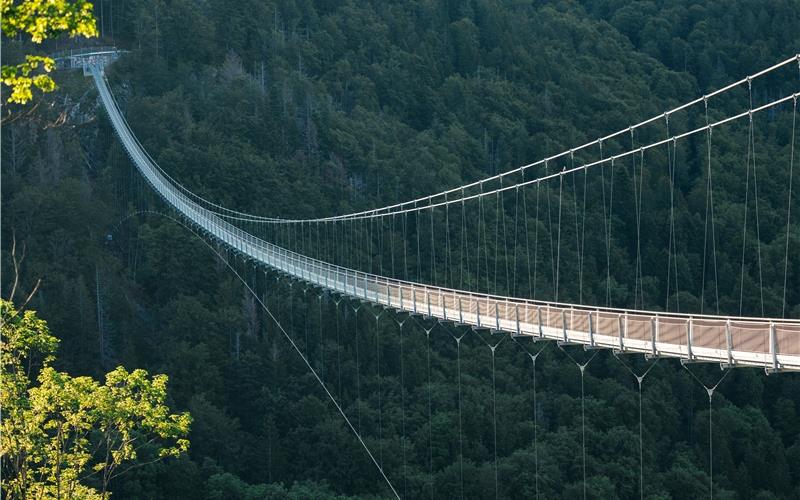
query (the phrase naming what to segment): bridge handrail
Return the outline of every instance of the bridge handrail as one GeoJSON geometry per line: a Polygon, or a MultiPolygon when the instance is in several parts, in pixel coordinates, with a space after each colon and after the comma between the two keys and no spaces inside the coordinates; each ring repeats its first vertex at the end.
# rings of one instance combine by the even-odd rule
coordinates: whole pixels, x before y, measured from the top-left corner
{"type": "MultiPolygon", "coordinates": [[[[556,301],[511,297],[451,288],[388,277],[349,268],[310,257],[263,240],[219,218],[217,214],[201,206],[175,189],[170,180],[163,178],[160,172],[154,168],[144,156],[142,159],[156,176],[160,177],[165,189],[169,190],[172,195],[191,207],[192,211],[196,212],[222,229],[251,244],[282,253],[285,258],[320,266],[320,268],[333,270],[344,274],[348,274],[375,284],[383,284],[387,283],[442,293],[453,293],[470,296],[480,300],[505,301],[533,306],[554,307],[590,311],[597,311],[618,314],[632,314],[654,316],[662,316],[714,320],[727,320],[747,322],[762,322],[771,318],[742,316],[714,315],[633,309],[575,304],[556,301]]],[[[772,319],[776,322],[800,325],[800,319],[772,319]]],[[[125,135],[133,135],[131,130],[125,126],[125,135]]],[[[107,89],[107,83],[100,77],[101,85],[107,89]]],[[[118,108],[113,104],[116,114],[120,114],[118,108]]],[[[162,195],[162,189],[156,188],[162,195]]]]}
{"type": "Polygon", "coordinates": [[[73,57],[81,57],[93,55],[110,54],[120,54],[129,52],[127,50],[121,50],[114,46],[101,46],[99,47],[90,47],[74,49],[66,49],[52,53],[49,57],[55,60],[67,59],[73,57]]]}
{"type": "MultiPolygon", "coordinates": [[[[189,198],[179,190],[153,165],[127,125],[114,101],[107,83],[97,68],[92,68],[92,73],[106,110],[129,155],[155,191],[191,222],[227,245],[251,259],[264,263],[302,279],[373,302],[392,305],[392,289],[401,294],[407,288],[412,294],[416,313],[418,293],[423,293],[429,302],[419,304],[422,311],[432,306],[445,308],[444,319],[452,319],[456,312],[460,314],[476,315],[480,327],[481,304],[485,303],[487,312],[494,306],[494,318],[485,318],[484,323],[495,321],[499,329],[502,320],[506,326],[510,320],[509,307],[552,311],[586,312],[590,318],[593,313],[628,317],[644,317],[663,321],[665,326],[674,325],[670,320],[687,323],[690,340],[693,321],[696,327],[718,327],[734,324],[736,328],[750,328],[763,333],[765,329],[786,328],[793,334],[800,325],[800,319],[784,319],[681,313],[592,306],[503,296],[455,289],[391,278],[344,267],[307,256],[265,241],[233,225],[189,198]],[[451,310],[451,317],[447,317],[447,296],[468,301],[477,310],[451,310]],[[429,300],[432,295],[437,297],[438,303],[433,305],[429,300]],[[506,305],[501,317],[500,304],[506,305]],[[714,323],[710,325],[698,324],[704,322],[714,323]]],[[[778,355],[776,347],[771,346],[772,356],[778,355]]],[[[770,355],[765,350],[758,355],[770,355]]],[[[401,302],[400,308],[409,309],[401,302]]],[[[753,333],[756,340],[760,334],[753,333]]]]}

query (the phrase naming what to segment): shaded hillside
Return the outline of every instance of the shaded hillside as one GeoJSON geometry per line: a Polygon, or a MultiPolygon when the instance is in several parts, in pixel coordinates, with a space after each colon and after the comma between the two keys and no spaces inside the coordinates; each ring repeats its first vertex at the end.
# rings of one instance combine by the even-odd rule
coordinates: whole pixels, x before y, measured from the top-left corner
{"type": "MultiPolygon", "coordinates": [[[[619,129],[791,56],[800,50],[797,2],[756,2],[500,1],[249,1],[103,1],[105,38],[132,52],[109,69],[109,81],[137,137],[161,166],[193,192],[232,208],[266,215],[306,217],[328,215],[412,198],[512,168],[619,129]]],[[[98,374],[116,362],[170,375],[171,406],[194,416],[189,458],[139,468],[112,485],[117,498],[285,498],[386,497],[389,493],[367,457],[290,346],[223,265],[184,229],[160,217],[121,218],[131,209],[158,209],[157,201],[133,196],[145,190],[99,107],[89,79],[77,74],[58,74],[61,87],[29,116],[3,125],[3,276],[8,276],[11,235],[26,245],[23,285],[44,278],[34,306],[61,339],[61,364],[72,373],[98,374]]],[[[377,347],[373,311],[361,309],[356,320],[351,306],[277,280],[266,301],[301,344],[314,344],[312,357],[350,416],[358,414],[368,446],[382,449],[384,467],[394,484],[413,498],[428,497],[432,475],[436,498],[458,497],[460,489],[456,343],[442,329],[430,337],[430,373],[425,331],[408,322],[401,365],[398,327],[387,313],[381,320],[377,347]],[[361,348],[358,368],[355,363],[356,335],[361,348]]],[[[580,375],[574,363],[553,345],[537,361],[536,447],[530,358],[514,343],[507,340],[496,354],[497,450],[501,498],[535,497],[535,462],[539,460],[539,491],[546,498],[578,498],[582,492],[580,375]]],[[[800,495],[800,379],[796,373],[767,377],[759,369],[731,371],[714,399],[714,495],[719,498],[794,498],[800,495]]],[[[693,498],[708,495],[708,400],[704,390],[674,361],[660,361],[643,384],[645,495],[654,498],[693,498]]],[[[588,496],[594,498],[638,498],[638,393],[634,377],[609,352],[602,352],[590,363],[585,381],[588,496]]],[[[471,333],[460,347],[465,498],[494,496],[494,465],[491,357],[483,342],[471,333]]],[[[704,205],[703,142],[687,142],[678,180],[677,211],[687,242],[701,237],[704,205]]],[[[763,207],[762,233],[768,314],[776,314],[782,289],[784,213],[777,202],[763,207]]],[[[660,222],[669,207],[654,183],[643,197],[654,202],[642,223],[653,242],[644,302],[652,307],[664,308],[660,222]]],[[[788,154],[791,112],[758,122],[758,142],[775,144],[763,156],[783,160],[788,154]]],[[[588,257],[585,273],[587,303],[603,303],[607,286],[598,255],[588,257]]],[[[720,164],[744,164],[746,128],[722,137],[720,164]]],[[[713,306],[697,279],[686,277],[679,299],[690,310],[713,306]]],[[[635,258],[633,231],[616,232],[613,257],[622,270],[635,258]]],[[[739,227],[739,195],[721,196],[720,230],[739,227]]],[[[611,297],[616,306],[637,303],[628,276],[620,271],[611,297]]],[[[721,309],[737,313],[740,291],[732,281],[718,283],[721,309]]],[[[770,165],[758,165],[765,192],[785,192],[786,173],[768,175],[770,165]]],[[[765,81],[753,99],[762,104],[798,82],[765,81]]],[[[738,272],[741,248],[720,248],[720,264],[738,272]]],[[[630,191],[619,191],[619,225],[632,220],[630,191]]],[[[702,256],[688,242],[681,263],[697,274],[702,256]]],[[[800,287],[789,286],[787,316],[800,317],[800,287]]],[[[719,169],[719,193],[739,182],[739,171],[719,169]]],[[[691,367],[708,384],[720,377],[718,367],[691,367]]],[[[800,282],[800,261],[789,268],[789,284],[800,282]]],[[[760,310],[757,298],[746,296],[745,313],[760,310]]],[[[577,284],[567,278],[563,295],[578,296],[577,284]]],[[[800,228],[791,227],[792,249],[800,248],[800,228]]],[[[602,248],[599,224],[586,237],[602,248]]],[[[643,371],[648,362],[628,357],[624,361],[643,371]]],[[[4,56],[22,48],[4,39],[4,56]]],[[[745,278],[755,283],[756,267],[745,278]]]]}

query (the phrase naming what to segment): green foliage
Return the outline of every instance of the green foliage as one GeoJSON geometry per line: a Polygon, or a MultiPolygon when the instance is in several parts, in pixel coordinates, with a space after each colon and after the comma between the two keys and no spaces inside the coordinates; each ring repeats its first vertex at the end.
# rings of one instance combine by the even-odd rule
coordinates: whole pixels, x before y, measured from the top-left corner
{"type": "Polygon", "coordinates": [[[6,101],[20,104],[24,104],[33,98],[32,87],[36,87],[43,92],[52,92],[55,88],[55,83],[49,76],[42,74],[31,76],[32,72],[41,65],[45,72],[51,72],[55,67],[55,62],[50,58],[42,56],[37,56],[27,55],[25,62],[15,65],[2,65],[2,83],[11,88],[12,92],[6,101]]]}
{"type": "Polygon", "coordinates": [[[108,482],[121,472],[119,466],[137,461],[141,446],[154,445],[158,450],[155,459],[179,455],[187,451],[189,443],[185,436],[189,431],[191,419],[188,413],[171,414],[165,404],[167,376],[161,375],[150,377],[144,369],[128,372],[121,366],[106,375],[105,384],[100,384],[88,376],[73,377],[51,367],[58,340],[49,333],[46,323],[29,310],[19,315],[11,302],[3,300],[0,304],[2,311],[2,383],[3,433],[2,460],[4,489],[11,497],[80,498],[106,498],[108,482]],[[43,355],[40,368],[34,369],[36,357],[43,355]],[[36,384],[30,379],[35,374],[36,384]]]}
{"type": "MultiPolygon", "coordinates": [[[[793,2],[612,0],[527,2],[469,1],[242,1],[233,10],[227,1],[113,1],[115,43],[132,52],[106,70],[135,135],[164,169],[192,191],[228,207],[264,214],[297,217],[330,215],[409,199],[514,167],[624,127],[789,57],[800,47],[798,12],[793,2]]],[[[162,208],[134,172],[82,75],[65,76],[46,113],[66,113],[68,126],[48,129],[23,120],[3,128],[3,239],[14,229],[29,247],[21,287],[46,277],[34,304],[61,338],[59,370],[101,376],[119,363],[168,374],[171,406],[192,413],[191,450],[178,459],[141,466],[110,482],[109,488],[124,498],[251,498],[347,494],[361,498],[389,496],[375,469],[288,343],[209,249],[169,220],[149,216],[121,218],[131,210],[162,208]]],[[[373,451],[383,446],[384,471],[411,498],[458,496],[460,487],[456,343],[438,327],[432,335],[429,384],[425,333],[411,320],[405,325],[402,387],[397,326],[383,314],[377,346],[373,311],[363,305],[355,320],[351,303],[321,298],[322,316],[316,294],[239,263],[231,258],[306,353],[332,390],[373,451]],[[380,355],[380,411],[377,351],[380,355]]],[[[537,405],[534,409],[530,359],[508,339],[497,351],[497,441],[501,498],[535,497],[535,463],[543,498],[574,498],[582,495],[580,381],[576,365],[551,346],[537,361],[537,405]]],[[[800,496],[800,379],[792,373],[766,377],[756,369],[733,371],[714,397],[714,496],[790,499],[800,496]]],[[[644,478],[646,498],[694,498],[708,496],[708,397],[677,363],[662,360],[643,383],[644,478]]],[[[586,370],[586,426],[588,494],[608,498],[638,498],[638,394],[635,380],[609,353],[600,353],[586,370]]],[[[598,180],[590,176],[583,289],[585,303],[604,304],[608,285],[613,305],[634,305],[635,217],[630,163],[616,164],[610,285],[606,283],[602,193],[598,180]]],[[[777,314],[782,282],[790,122],[785,112],[755,116],[763,265],[767,314],[777,314]]],[[[465,499],[494,497],[492,393],[489,351],[472,332],[461,346],[465,499]]],[[[686,311],[700,308],[705,185],[704,140],[680,142],[675,207],[679,242],[680,289],[668,298],[686,311]]],[[[647,155],[642,228],[645,302],[664,308],[669,210],[666,150],[647,155]]],[[[713,132],[714,184],[718,238],[741,238],[746,129],[730,128],[713,132]]],[[[560,297],[578,300],[572,179],[565,180],[560,297]]],[[[537,298],[553,297],[546,215],[535,220],[536,189],[527,188],[529,232],[539,231],[537,298]]],[[[720,310],[738,312],[740,244],[719,247],[720,310]]],[[[789,265],[786,317],[800,316],[800,267],[796,258],[789,265]]],[[[756,82],[754,98],[760,104],[795,84],[795,66],[788,78],[756,82]]],[[[348,254],[362,269],[379,253],[365,245],[348,254]]],[[[558,204],[558,184],[540,190],[541,210],[558,204]]],[[[757,294],[745,294],[743,314],[761,314],[757,294]]],[[[676,115],[670,118],[671,131],[702,125],[676,115]]],[[[747,261],[755,260],[756,234],[750,218],[747,261]]],[[[745,269],[747,290],[757,290],[758,267],[745,269]]],[[[710,383],[720,375],[718,368],[691,366],[710,383]]],[[[747,96],[738,95],[710,113],[738,107],[747,96]]],[[[528,295],[527,272],[520,266],[516,286],[528,295]]],[[[792,224],[789,251],[800,247],[800,231],[792,224]]],[[[451,218],[453,255],[458,258],[459,235],[451,218]]],[[[147,445],[136,453],[146,461],[159,455],[147,445]]],[[[486,288],[471,273],[464,286],[486,288]]],[[[398,246],[394,271],[404,273],[398,246]]],[[[713,311],[707,280],[704,307],[713,311]]],[[[3,272],[9,272],[8,248],[4,247],[3,272]]],[[[625,358],[643,372],[644,360],[625,358]]],[[[513,197],[506,197],[507,213],[513,214],[513,197]]],[[[424,274],[431,257],[423,246],[424,274]]],[[[385,245],[384,272],[392,263],[385,245]]],[[[575,162],[598,157],[595,150],[575,162]]]]}
{"type": "MultiPolygon", "coordinates": [[[[64,34],[73,37],[79,36],[94,37],[98,35],[93,14],[93,4],[86,0],[24,0],[20,1],[4,0],[0,4],[0,21],[3,36],[11,38],[24,34],[35,44],[41,44],[44,40],[64,34]]],[[[31,74],[40,67],[47,74],[55,68],[54,60],[45,56],[26,55],[23,63],[2,66],[2,83],[12,90],[6,101],[10,103],[25,104],[33,98],[32,87],[38,88],[41,92],[51,92],[57,87],[51,77],[45,74],[31,74]]]]}
{"type": "Polygon", "coordinates": [[[17,2],[13,0],[2,0],[2,30],[4,35],[11,37],[24,33],[30,36],[32,42],[40,43],[46,39],[58,34],[64,33],[71,37],[78,36],[92,37],[97,35],[92,3],[85,0],[25,0],[17,2]]]}

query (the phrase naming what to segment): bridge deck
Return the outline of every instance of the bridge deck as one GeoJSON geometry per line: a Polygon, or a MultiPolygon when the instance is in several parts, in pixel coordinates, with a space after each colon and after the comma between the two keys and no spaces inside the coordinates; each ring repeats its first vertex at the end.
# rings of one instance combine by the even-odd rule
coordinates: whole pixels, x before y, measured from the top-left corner
{"type": "Polygon", "coordinates": [[[771,370],[800,370],[800,320],[696,315],[591,307],[495,296],[402,281],[341,267],[293,252],[258,238],[229,223],[192,200],[162,174],[140,145],[124,120],[99,69],[93,67],[91,72],[113,126],[133,162],[155,190],[191,223],[227,246],[255,261],[297,278],[338,293],[396,309],[469,326],[597,347],[727,365],[759,366],[771,370]]]}

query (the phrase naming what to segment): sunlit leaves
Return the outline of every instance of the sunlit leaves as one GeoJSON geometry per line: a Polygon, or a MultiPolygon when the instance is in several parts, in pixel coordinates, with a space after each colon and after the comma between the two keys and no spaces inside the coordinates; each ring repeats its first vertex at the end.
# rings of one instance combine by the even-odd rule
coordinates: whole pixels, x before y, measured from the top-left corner
{"type": "MultiPolygon", "coordinates": [[[[2,34],[8,37],[14,37],[20,34],[29,35],[31,41],[38,44],[48,38],[64,34],[73,37],[77,36],[94,37],[98,35],[93,10],[93,5],[85,0],[68,1],[64,0],[26,0],[19,2],[8,0],[0,0],[2,34]]],[[[2,65],[2,83],[12,90],[6,102],[24,104],[33,98],[32,88],[36,88],[43,92],[50,92],[57,88],[52,78],[44,74],[33,75],[34,70],[40,69],[47,73],[53,70],[55,66],[54,60],[47,57],[27,55],[25,62],[15,65],[2,65]]]]}
{"type": "Polygon", "coordinates": [[[139,369],[129,372],[121,366],[106,375],[105,383],[101,384],[90,377],[73,377],[50,366],[58,340],[49,333],[46,323],[29,310],[20,316],[10,302],[2,301],[2,380],[3,434],[2,455],[3,469],[12,472],[4,477],[5,489],[18,496],[100,498],[110,480],[121,472],[118,466],[138,459],[138,449],[144,446],[157,449],[156,459],[178,456],[188,450],[188,435],[191,419],[188,413],[172,414],[165,404],[167,393],[167,377],[163,375],[150,376],[145,370],[139,369]],[[36,378],[36,385],[31,382],[31,370],[35,356],[43,356],[42,367],[36,378]],[[102,486],[102,492],[84,484],[89,476],[102,486]]]}
{"type": "Polygon", "coordinates": [[[85,0],[68,1],[64,0],[25,0],[21,2],[15,2],[11,0],[0,0],[2,7],[2,31],[6,36],[13,37],[20,33],[25,33],[29,35],[34,43],[41,43],[43,40],[58,34],[65,33],[72,37],[77,36],[94,37],[98,34],[93,13],[93,4],[85,0]]]}
{"type": "Polygon", "coordinates": [[[52,92],[56,87],[55,83],[50,76],[43,74],[31,75],[36,69],[41,67],[45,72],[49,72],[53,70],[55,66],[53,59],[47,57],[26,55],[26,62],[15,65],[6,65],[2,66],[2,83],[11,88],[11,93],[7,100],[9,102],[23,104],[29,101],[33,97],[32,90],[33,87],[37,88],[43,92],[52,92]]]}

